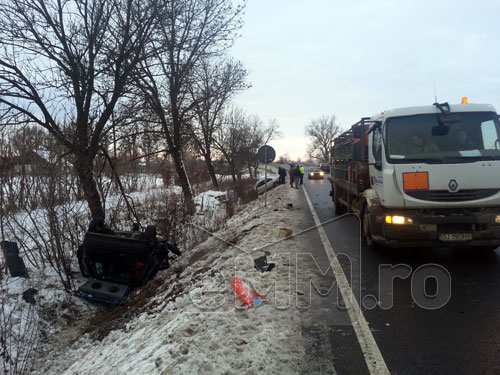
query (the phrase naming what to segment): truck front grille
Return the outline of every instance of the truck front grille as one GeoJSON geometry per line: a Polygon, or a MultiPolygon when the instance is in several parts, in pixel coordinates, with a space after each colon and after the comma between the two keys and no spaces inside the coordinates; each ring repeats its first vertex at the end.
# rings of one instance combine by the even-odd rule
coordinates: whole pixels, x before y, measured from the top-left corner
{"type": "Polygon", "coordinates": [[[500,189],[472,189],[468,190],[460,190],[456,192],[450,192],[446,190],[425,190],[405,191],[406,194],[411,197],[422,200],[440,202],[452,202],[469,201],[481,199],[489,197],[494,195],[500,191],[500,189]]]}

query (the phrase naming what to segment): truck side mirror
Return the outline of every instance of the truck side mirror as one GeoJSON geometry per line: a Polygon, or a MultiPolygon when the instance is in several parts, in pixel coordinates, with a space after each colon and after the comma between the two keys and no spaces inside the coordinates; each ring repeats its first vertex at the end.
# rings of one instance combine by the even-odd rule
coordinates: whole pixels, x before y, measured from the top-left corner
{"type": "Polygon", "coordinates": [[[354,161],[364,161],[365,157],[364,156],[365,147],[364,142],[359,141],[354,143],[353,143],[352,147],[353,157],[354,161]]]}

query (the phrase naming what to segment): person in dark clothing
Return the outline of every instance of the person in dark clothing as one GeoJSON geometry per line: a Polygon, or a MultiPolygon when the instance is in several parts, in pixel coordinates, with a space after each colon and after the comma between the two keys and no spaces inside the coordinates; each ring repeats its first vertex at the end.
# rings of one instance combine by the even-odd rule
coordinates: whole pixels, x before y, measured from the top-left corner
{"type": "Polygon", "coordinates": [[[290,164],[289,173],[290,183],[290,185],[293,189],[294,185],[293,187],[294,179],[294,173],[295,169],[293,164],[290,164]]]}
{"type": "Polygon", "coordinates": [[[293,172],[295,187],[296,188],[298,189],[299,187],[301,174],[299,166],[298,165],[294,168],[293,172]]]}
{"type": "Polygon", "coordinates": [[[279,183],[281,184],[285,184],[286,170],[284,168],[280,167],[278,169],[279,179],[279,183]]]}

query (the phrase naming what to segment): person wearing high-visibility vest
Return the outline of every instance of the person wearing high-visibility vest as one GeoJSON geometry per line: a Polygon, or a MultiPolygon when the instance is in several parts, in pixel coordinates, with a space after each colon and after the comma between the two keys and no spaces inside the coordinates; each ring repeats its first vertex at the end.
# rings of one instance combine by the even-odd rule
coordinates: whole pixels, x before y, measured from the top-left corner
{"type": "Polygon", "coordinates": [[[302,186],[303,182],[303,179],[305,171],[304,167],[301,164],[299,168],[300,170],[300,183],[302,186]]]}

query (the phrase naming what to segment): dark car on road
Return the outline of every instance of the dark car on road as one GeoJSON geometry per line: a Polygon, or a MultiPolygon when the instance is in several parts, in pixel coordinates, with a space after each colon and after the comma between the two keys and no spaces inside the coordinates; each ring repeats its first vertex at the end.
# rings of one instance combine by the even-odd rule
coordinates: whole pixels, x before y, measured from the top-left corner
{"type": "Polygon", "coordinates": [[[330,173],[330,167],[328,163],[321,163],[319,169],[320,167],[320,170],[326,173],[330,173]]]}
{"type": "Polygon", "coordinates": [[[324,173],[320,168],[316,167],[312,168],[309,168],[308,173],[308,178],[311,179],[323,179],[324,177],[324,173]]]}

